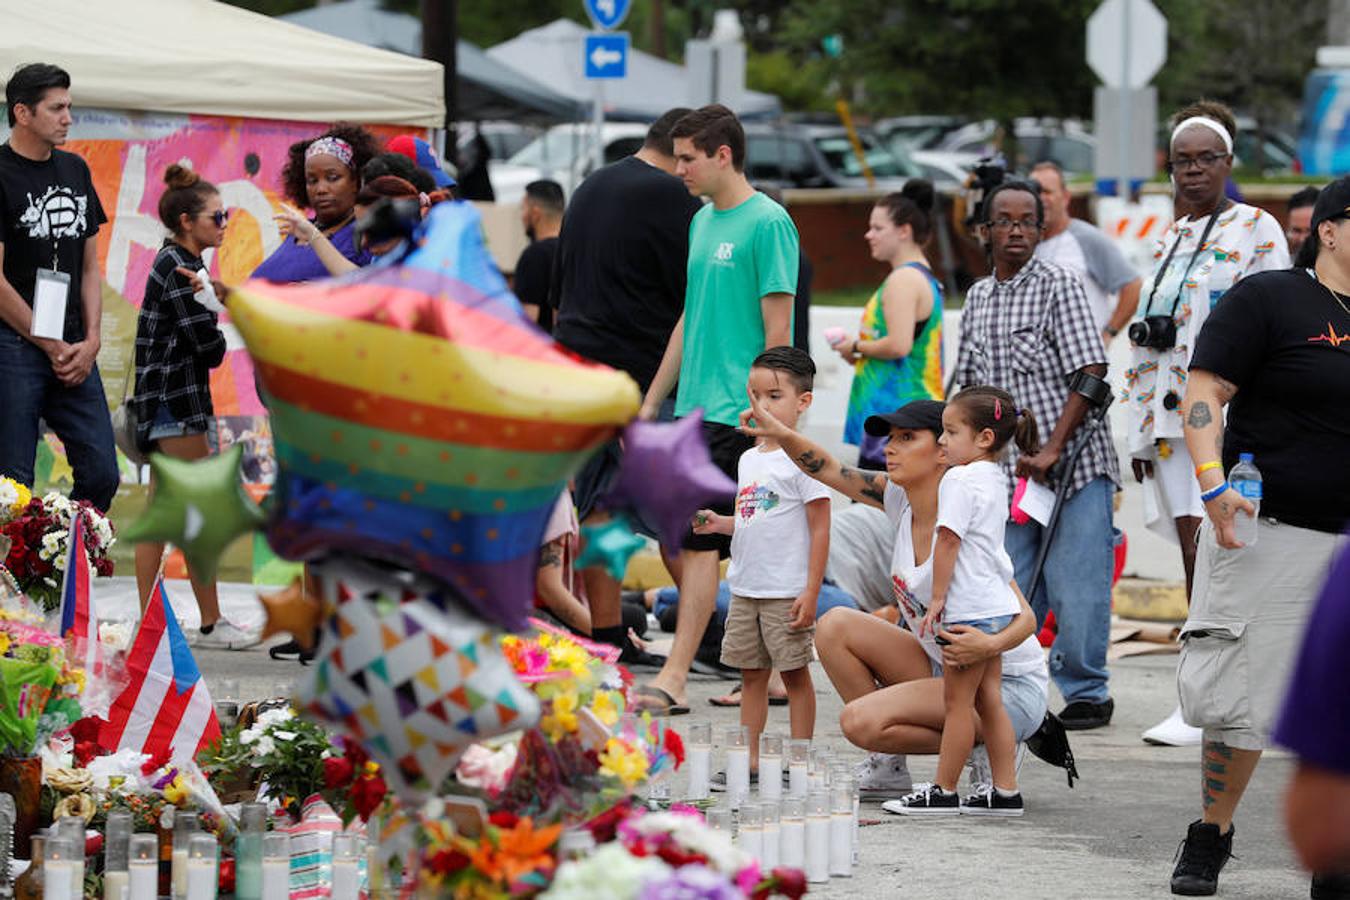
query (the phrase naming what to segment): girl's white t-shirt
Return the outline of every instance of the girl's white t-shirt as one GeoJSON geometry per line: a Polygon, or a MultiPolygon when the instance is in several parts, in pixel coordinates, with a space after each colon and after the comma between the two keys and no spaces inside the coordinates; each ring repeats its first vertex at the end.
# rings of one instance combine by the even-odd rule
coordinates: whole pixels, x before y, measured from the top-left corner
{"type": "MultiPolygon", "coordinates": [[[[932,583],[932,547],[922,564],[916,564],[913,541],[912,510],[905,491],[893,483],[887,483],[884,501],[886,514],[896,529],[896,539],[891,565],[892,589],[901,614],[911,632],[918,636],[918,630],[931,601],[932,583]]],[[[1033,634],[1017,646],[1005,652],[1002,658],[1003,676],[1032,676],[1048,686],[1048,671],[1043,650],[1033,634]]],[[[936,644],[933,633],[918,638],[924,650],[939,668],[942,663],[941,647],[936,644]]]]}
{"type": "Polygon", "coordinates": [[[1005,525],[1009,515],[1007,478],[1000,466],[992,461],[978,461],[948,469],[939,486],[936,528],[946,528],[961,539],[943,613],[945,624],[1016,614],[1021,606],[1009,584],[1014,575],[1013,565],[1004,545],[1005,525]]]}
{"type": "Polygon", "coordinates": [[[811,538],[804,504],[820,499],[829,499],[829,489],[799,469],[781,448],[765,451],[757,447],[744,452],[738,463],[738,490],[735,505],[731,557],[727,577],[733,595],[751,598],[795,598],[806,589],[811,538]]]}

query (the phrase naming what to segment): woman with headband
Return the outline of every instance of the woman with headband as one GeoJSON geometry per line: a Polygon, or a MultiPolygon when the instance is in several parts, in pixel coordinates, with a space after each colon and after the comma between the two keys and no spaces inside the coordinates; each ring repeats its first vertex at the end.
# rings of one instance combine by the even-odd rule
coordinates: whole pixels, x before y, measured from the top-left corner
{"type": "MultiPolygon", "coordinates": [[[[284,191],[295,207],[313,209],[313,224],[343,256],[359,266],[367,264],[371,256],[356,245],[354,205],[360,185],[359,172],[366,163],[380,152],[379,144],[372,135],[358,125],[338,124],[313,140],[298,142],[290,147],[288,161],[283,171],[284,191]]],[[[299,282],[329,277],[329,270],[310,245],[291,231],[277,249],[253,272],[253,276],[277,282],[299,282]]]]}
{"type": "MultiPolygon", "coordinates": [[[[1232,169],[1235,124],[1232,112],[1221,103],[1201,100],[1179,111],[1173,118],[1168,162],[1178,217],[1155,246],[1153,271],[1141,288],[1141,302],[1127,333],[1132,345],[1132,361],[1124,376],[1128,418],[1127,443],[1135,479],[1144,486],[1145,518],[1151,529],[1180,544],[1189,602],[1197,550],[1196,535],[1205,513],[1195,467],[1184,442],[1181,410],[1192,352],[1203,325],[1224,294],[1238,281],[1257,272],[1289,268],[1291,263],[1282,230],[1276,219],[1264,210],[1227,199],[1224,188],[1232,169]]],[[[1174,746],[1199,745],[1201,732],[1182,721],[1179,706],[1166,720],[1143,733],[1145,742],[1174,746]]]]}

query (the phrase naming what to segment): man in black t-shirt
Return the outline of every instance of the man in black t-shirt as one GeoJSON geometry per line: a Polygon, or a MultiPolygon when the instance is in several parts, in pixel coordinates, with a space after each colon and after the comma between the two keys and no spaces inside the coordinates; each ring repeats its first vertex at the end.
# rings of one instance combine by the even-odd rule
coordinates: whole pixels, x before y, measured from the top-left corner
{"type": "MultiPolygon", "coordinates": [[[[689,109],[676,108],[662,115],[650,128],[642,148],[636,154],[593,172],[573,193],[561,231],[552,291],[557,318],[553,336],[563,345],[578,354],[629,373],[645,393],[658,368],[670,336],[684,309],[689,224],[701,204],[673,174],[675,165],[671,128],[689,109]]],[[[625,663],[654,661],[635,652],[624,637],[618,583],[597,566],[584,570],[585,586],[591,606],[594,638],[623,648],[625,663]]],[[[599,451],[576,477],[575,497],[582,522],[598,520],[595,505],[612,483],[620,455],[616,442],[599,451]]]]}
{"type": "Polygon", "coordinates": [[[539,180],[527,184],[521,206],[522,225],[530,242],[518,259],[513,278],[514,293],[524,307],[526,314],[546,332],[552,333],[555,316],[549,297],[551,281],[565,206],[563,190],[555,180],[539,180]]]}
{"type": "Polygon", "coordinates": [[[73,500],[87,499],[106,512],[120,481],[111,422],[96,360],[100,344],[101,288],[95,233],[106,220],[87,165],[76,155],[55,149],[65,142],[71,122],[70,78],[57,66],[35,63],[18,68],[6,84],[6,106],[12,137],[0,149],[0,373],[0,473],[32,486],[40,420],[44,420],[62,441],[74,474],[73,500]],[[43,300],[36,325],[34,307],[36,296],[43,300]]]}

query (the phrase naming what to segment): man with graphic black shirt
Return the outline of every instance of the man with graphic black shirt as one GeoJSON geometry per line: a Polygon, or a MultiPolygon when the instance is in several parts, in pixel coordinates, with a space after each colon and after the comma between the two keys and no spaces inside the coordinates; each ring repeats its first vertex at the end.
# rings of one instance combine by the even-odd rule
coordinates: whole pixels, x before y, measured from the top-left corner
{"type": "Polygon", "coordinates": [[[6,109],[11,130],[10,140],[0,147],[0,438],[0,473],[32,486],[40,421],[45,420],[63,443],[74,474],[73,500],[88,500],[103,511],[109,507],[119,482],[113,433],[96,359],[100,344],[101,288],[95,234],[106,220],[87,165],[78,156],[55,148],[64,143],[71,123],[70,77],[57,66],[35,63],[17,68],[6,85],[6,109]],[[55,310],[52,323],[35,322],[34,298],[42,293],[45,307],[55,310]]]}

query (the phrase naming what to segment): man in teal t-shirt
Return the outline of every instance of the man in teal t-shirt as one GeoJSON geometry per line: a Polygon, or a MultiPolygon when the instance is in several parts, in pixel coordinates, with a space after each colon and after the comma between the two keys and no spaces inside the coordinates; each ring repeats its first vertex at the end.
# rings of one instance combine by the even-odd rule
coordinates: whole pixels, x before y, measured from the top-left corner
{"type": "MultiPolygon", "coordinates": [[[[644,401],[641,417],[651,420],[677,381],[676,416],[703,410],[704,435],[714,462],[735,482],[740,455],[754,443],[735,429],[747,404],[746,389],[751,361],[766,348],[792,344],[792,317],[799,265],[799,242],[796,227],[783,207],[754,189],[744,175],[745,134],[734,114],[722,105],[709,105],[684,116],[671,131],[677,162],[676,173],[693,193],[712,200],[695,214],[690,226],[685,309],[670,338],[665,354],[644,401]]],[[[715,605],[720,559],[729,554],[729,537],[689,534],[682,545],[680,606],[675,638],[669,658],[653,682],[638,689],[638,706],[658,713],[683,707],[688,672],[715,605]]],[[[730,499],[716,511],[731,514],[730,499]]]]}

